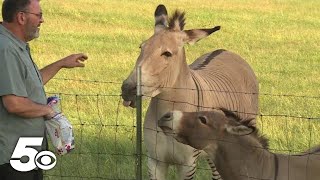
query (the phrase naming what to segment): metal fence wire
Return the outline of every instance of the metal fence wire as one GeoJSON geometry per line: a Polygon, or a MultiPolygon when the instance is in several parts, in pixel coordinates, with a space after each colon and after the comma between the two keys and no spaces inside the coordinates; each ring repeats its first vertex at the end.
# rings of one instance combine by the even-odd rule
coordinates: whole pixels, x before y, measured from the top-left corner
{"type": "MultiPolygon", "coordinates": [[[[57,162],[56,167],[51,170],[45,172],[44,176],[46,180],[101,179],[128,180],[131,179],[148,179],[147,164],[148,155],[144,146],[142,136],[143,130],[142,123],[147,104],[151,97],[144,96],[147,100],[142,103],[138,88],[138,98],[137,109],[127,108],[123,107],[122,102],[121,94],[83,94],[59,92],[47,92],[48,95],[58,94],[61,99],[61,108],[63,112],[72,123],[75,136],[75,150],[68,154],[57,157],[57,162]]],[[[314,145],[319,143],[320,132],[316,131],[320,126],[320,121],[319,113],[306,107],[319,104],[320,97],[303,95],[281,94],[259,93],[260,104],[260,111],[257,122],[261,133],[269,137],[271,145],[270,151],[274,152],[290,154],[303,151],[308,149],[314,145]],[[264,100],[271,104],[265,105],[261,105],[264,100]],[[288,111],[287,104],[289,109],[295,107],[296,111],[288,111]],[[275,133],[282,138],[273,138],[275,133]],[[280,148],[271,148],[275,146],[280,148]]],[[[113,85],[120,90],[121,82],[68,79],[59,78],[55,78],[54,81],[65,81],[69,84],[76,82],[113,85]]],[[[197,166],[197,172],[210,174],[212,170],[207,166],[197,166]]],[[[54,150],[50,145],[50,150],[54,150]]],[[[246,92],[236,92],[239,93],[248,93],[246,92]]]]}

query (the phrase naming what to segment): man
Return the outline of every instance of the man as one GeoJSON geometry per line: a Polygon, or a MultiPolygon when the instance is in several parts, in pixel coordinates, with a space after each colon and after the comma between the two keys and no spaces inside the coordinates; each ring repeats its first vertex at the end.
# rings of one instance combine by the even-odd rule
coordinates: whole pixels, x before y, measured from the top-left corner
{"type": "Polygon", "coordinates": [[[4,0],[2,6],[2,13],[3,21],[0,25],[0,180],[38,180],[43,179],[42,171],[37,168],[28,172],[20,172],[13,169],[9,163],[13,152],[20,137],[44,137],[44,139],[42,147],[31,147],[43,152],[46,148],[45,127],[44,120],[52,117],[55,113],[52,108],[46,105],[46,97],[43,85],[47,83],[61,68],[85,67],[82,61],[87,60],[87,56],[83,54],[74,54],[64,58],[39,70],[31,58],[28,42],[39,36],[40,25],[44,22],[39,0],[4,0]]]}

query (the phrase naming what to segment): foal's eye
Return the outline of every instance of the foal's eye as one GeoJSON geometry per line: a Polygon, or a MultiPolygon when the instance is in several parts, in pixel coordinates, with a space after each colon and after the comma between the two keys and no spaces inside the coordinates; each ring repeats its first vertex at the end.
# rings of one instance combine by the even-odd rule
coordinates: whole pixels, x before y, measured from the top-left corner
{"type": "Polygon", "coordinates": [[[207,120],[205,116],[199,116],[199,120],[202,122],[200,123],[207,124],[207,120]]]}
{"type": "Polygon", "coordinates": [[[172,53],[168,51],[166,51],[162,53],[161,56],[170,57],[172,56],[172,53]]]}

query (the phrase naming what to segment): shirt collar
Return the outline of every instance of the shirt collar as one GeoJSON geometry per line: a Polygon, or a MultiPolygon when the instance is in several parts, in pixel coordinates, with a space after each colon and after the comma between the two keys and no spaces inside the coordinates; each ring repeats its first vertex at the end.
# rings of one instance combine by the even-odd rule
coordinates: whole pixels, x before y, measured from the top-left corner
{"type": "Polygon", "coordinates": [[[12,40],[12,42],[16,45],[22,50],[26,50],[28,45],[28,43],[24,42],[16,37],[14,34],[1,24],[3,23],[1,21],[0,24],[0,34],[1,34],[7,37],[12,40]]]}

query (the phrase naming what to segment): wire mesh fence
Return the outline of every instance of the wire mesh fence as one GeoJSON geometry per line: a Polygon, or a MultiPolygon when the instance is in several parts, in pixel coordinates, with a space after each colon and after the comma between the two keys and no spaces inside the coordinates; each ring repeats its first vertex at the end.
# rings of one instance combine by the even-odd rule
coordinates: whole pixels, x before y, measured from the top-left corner
{"type": "MultiPolygon", "coordinates": [[[[137,131],[136,110],[131,108],[125,108],[122,104],[122,99],[120,93],[102,94],[104,93],[89,94],[83,94],[59,92],[48,92],[47,95],[58,94],[61,99],[61,108],[73,125],[75,137],[76,147],[71,153],[58,158],[56,168],[45,172],[45,179],[120,179],[136,179],[137,166],[136,135],[137,131]]],[[[260,112],[257,116],[258,127],[261,133],[267,136],[270,140],[270,151],[279,153],[292,154],[302,152],[310,148],[319,143],[320,132],[317,131],[320,127],[320,115],[316,108],[309,108],[319,103],[320,97],[303,95],[259,93],[260,105],[260,112]],[[294,111],[290,110],[295,107],[294,111]]],[[[120,82],[67,79],[58,78],[54,80],[61,81],[67,81],[69,85],[73,82],[90,83],[113,85],[120,89],[120,82]]],[[[149,157],[144,146],[144,142],[142,138],[142,165],[143,179],[148,179],[147,159],[154,157],[149,157]]],[[[211,170],[205,161],[201,161],[197,167],[197,174],[205,173],[210,174],[211,170]]],[[[146,101],[144,101],[141,115],[144,116],[149,101],[151,97],[145,96],[146,101]]],[[[176,174],[175,170],[170,170],[171,174],[169,178],[174,179],[176,174]]],[[[215,109],[212,107],[203,107],[209,110],[215,109]]],[[[249,93],[247,92],[231,92],[234,93],[249,93]]],[[[186,103],[184,102],[173,102],[176,103],[186,103]]],[[[196,103],[191,105],[198,106],[196,103]]]]}

